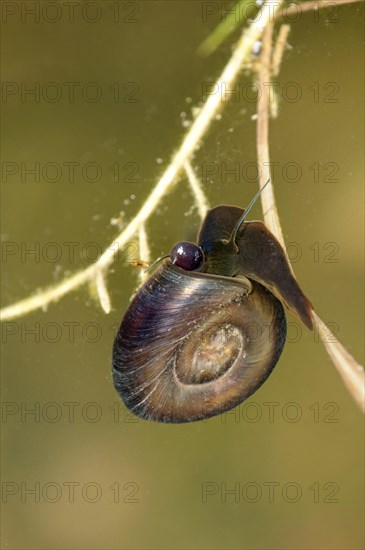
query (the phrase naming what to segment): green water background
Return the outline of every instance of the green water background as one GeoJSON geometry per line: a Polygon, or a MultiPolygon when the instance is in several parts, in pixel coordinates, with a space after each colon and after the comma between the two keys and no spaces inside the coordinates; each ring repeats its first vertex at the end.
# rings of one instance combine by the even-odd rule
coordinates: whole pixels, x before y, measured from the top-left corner
{"type": "MultiPolygon", "coordinates": [[[[43,311],[37,311],[6,326],[3,338],[2,387],[4,403],[2,477],[19,491],[3,505],[3,548],[136,548],[355,549],[363,547],[362,418],[322,347],[304,327],[296,338],[298,324],[289,313],[290,337],[277,368],[263,387],[234,413],[189,425],[172,426],[136,421],[128,415],[113,388],[110,370],[113,336],[136,286],[138,273],[122,261],[115,264],[107,277],[113,312],[106,316],[84,287],[43,311]],[[40,500],[22,494],[22,482],[28,487],[38,483],[40,500]],[[67,482],[76,482],[74,502],[70,502],[67,482]],[[26,414],[26,407],[40,410],[39,418],[26,414]],[[70,419],[68,403],[74,403],[74,421],[70,419]],[[268,494],[271,481],[276,486],[273,499],[268,494]],[[74,338],[69,337],[70,324],[74,326],[74,338]],[[302,494],[293,502],[298,486],[302,494]],[[34,328],[39,338],[26,332],[34,328]],[[225,495],[225,488],[239,492],[225,495]],[[60,339],[50,342],[61,329],[60,339]],[[95,412],[102,415],[93,422],[95,412]]],[[[206,60],[195,54],[198,46],[220,21],[220,8],[203,22],[201,1],[120,3],[119,23],[114,22],[113,2],[104,2],[100,21],[90,23],[77,16],[69,23],[64,7],[61,21],[22,22],[19,14],[3,23],[2,73],[4,82],[62,85],[62,97],[56,102],[15,93],[2,100],[2,160],[18,166],[18,172],[2,181],[2,241],[19,247],[2,265],[2,304],[7,305],[91,263],[80,251],[95,257],[95,242],[102,251],[119,232],[109,221],[121,213],[126,223],[137,212],[177,148],[192,117],[191,108],[200,104],[203,82],[214,81],[231,55],[232,39],[206,60]],[[78,162],[72,183],[65,169],[56,183],[21,174],[21,162],[30,167],[35,164],[78,162]],[[86,101],[77,90],[73,104],[67,98],[65,82],[97,82],[103,91],[99,102],[86,101]],[[92,161],[103,171],[98,182],[82,175],[80,169],[92,161]],[[45,257],[50,242],[59,244],[63,256],[54,263],[45,257]],[[40,257],[21,255],[22,250],[39,246],[40,257]],[[119,162],[120,176],[116,183],[110,167],[119,162]],[[68,253],[70,241],[76,243],[74,259],[68,253]],[[114,101],[117,81],[123,101],[114,101]],[[131,91],[136,102],[124,102],[131,91]]],[[[363,361],[363,131],[362,4],[338,8],[335,22],[328,11],[323,15],[306,14],[293,24],[279,79],[280,90],[291,81],[303,92],[299,101],[279,100],[279,116],[270,126],[271,159],[278,165],[273,177],[279,212],[297,278],[322,318],[333,325],[339,338],[356,358],[363,361]],[[302,175],[298,181],[290,181],[289,162],[301,167],[302,175]],[[326,101],[334,88],[336,102],[326,101]]],[[[257,183],[223,171],[237,166],[243,171],[256,160],[254,102],[243,98],[228,104],[211,127],[192,163],[200,178],[207,167],[217,169],[203,184],[211,205],[225,203],[245,206],[257,189],[257,183]]],[[[173,193],[164,199],[147,226],[153,258],[165,253],[179,239],[194,239],[200,223],[185,177],[181,176],[173,193]]],[[[238,84],[247,92],[250,75],[242,75],[238,84]]],[[[263,219],[259,204],[250,219],[263,219]]]]}

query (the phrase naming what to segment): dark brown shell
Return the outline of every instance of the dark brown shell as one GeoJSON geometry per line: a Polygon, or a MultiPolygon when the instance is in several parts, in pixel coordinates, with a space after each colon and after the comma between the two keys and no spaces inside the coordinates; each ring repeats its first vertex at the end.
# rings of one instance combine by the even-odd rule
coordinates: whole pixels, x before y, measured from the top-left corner
{"type": "Polygon", "coordinates": [[[165,264],[160,266],[138,292],[126,313],[115,341],[113,355],[113,377],[115,386],[128,408],[136,414],[144,418],[164,422],[188,422],[213,416],[236,406],[258,389],[273,369],[282,351],[286,335],[285,315],[280,302],[268,291],[258,283],[251,284],[246,278],[230,278],[185,271],[174,266],[167,260],[165,264]]]}

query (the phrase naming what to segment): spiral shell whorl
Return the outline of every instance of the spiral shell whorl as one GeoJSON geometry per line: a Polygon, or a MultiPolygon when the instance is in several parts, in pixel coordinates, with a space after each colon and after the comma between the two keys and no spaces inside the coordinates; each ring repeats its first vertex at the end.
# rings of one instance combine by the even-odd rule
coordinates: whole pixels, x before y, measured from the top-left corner
{"type": "Polygon", "coordinates": [[[268,291],[258,283],[252,283],[243,277],[227,278],[201,273],[186,272],[167,261],[159,267],[134,298],[123,320],[114,344],[113,357],[113,377],[115,386],[128,408],[141,417],[166,422],[188,422],[216,415],[239,404],[255,391],[266,379],[276,364],[285,342],[286,330],[285,314],[280,302],[268,291]]]}

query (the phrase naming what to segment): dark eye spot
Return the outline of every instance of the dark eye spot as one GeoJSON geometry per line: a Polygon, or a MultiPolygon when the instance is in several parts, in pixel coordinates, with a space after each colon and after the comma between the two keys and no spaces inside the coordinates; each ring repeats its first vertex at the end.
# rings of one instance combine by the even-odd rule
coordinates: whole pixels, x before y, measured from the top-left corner
{"type": "Polygon", "coordinates": [[[172,249],[170,253],[170,258],[173,264],[185,270],[190,271],[197,270],[201,268],[204,262],[204,254],[202,250],[199,246],[195,244],[190,242],[183,241],[176,244],[172,249]]]}

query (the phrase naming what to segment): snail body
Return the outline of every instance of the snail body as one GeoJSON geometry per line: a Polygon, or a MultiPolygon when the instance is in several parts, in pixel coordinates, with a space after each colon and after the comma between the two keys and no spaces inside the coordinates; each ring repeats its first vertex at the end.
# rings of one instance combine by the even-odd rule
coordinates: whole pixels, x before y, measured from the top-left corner
{"type": "Polygon", "coordinates": [[[145,419],[176,423],[199,420],[219,414],[240,404],[261,386],[274,368],[282,352],[286,337],[286,321],[282,302],[298,316],[309,329],[313,328],[311,317],[312,306],[300,289],[280,244],[262,222],[240,222],[245,211],[233,206],[218,206],[207,214],[198,236],[198,244],[183,242],[174,246],[169,257],[153,273],[135,295],[123,319],[114,343],[113,354],[113,379],[115,387],[126,405],[133,413],[145,419]]]}

